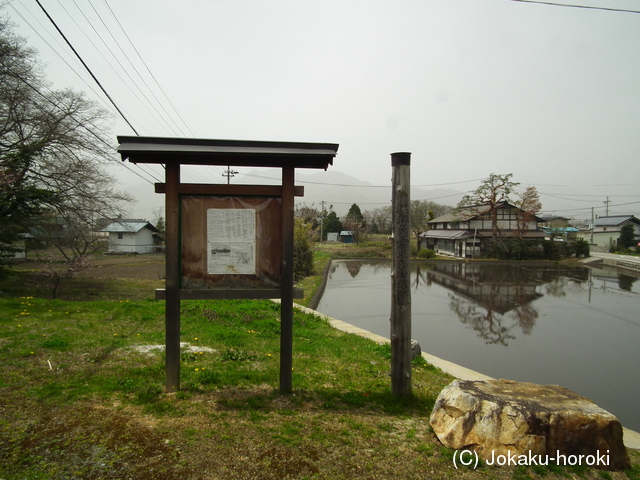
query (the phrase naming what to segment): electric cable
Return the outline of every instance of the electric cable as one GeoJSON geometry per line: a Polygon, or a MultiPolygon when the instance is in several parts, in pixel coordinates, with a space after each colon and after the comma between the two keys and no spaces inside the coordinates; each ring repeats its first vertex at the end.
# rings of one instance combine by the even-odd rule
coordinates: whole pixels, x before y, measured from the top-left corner
{"type": "Polygon", "coordinates": [[[638,14],[640,11],[635,10],[611,8],[594,6],[590,6],[570,4],[565,4],[550,2],[534,0],[510,0],[516,2],[539,4],[553,6],[568,7],[573,8],[588,9],[609,11],[618,12],[630,13],[634,13],[638,14]]]}
{"type": "Polygon", "coordinates": [[[36,0],[36,2],[63,38],[67,44],[78,58],[87,71],[98,85],[103,92],[116,109],[120,115],[133,131],[135,134],[139,136],[139,134],[135,128],[131,123],[108,93],[94,74],[79,54],[72,45],[53,19],[42,5],[39,0],[36,0]]]}
{"type": "MultiPolygon", "coordinates": [[[[185,135],[182,129],[175,120],[173,116],[169,113],[155,93],[141,74],[135,64],[131,60],[116,37],[98,11],[93,3],[89,3],[91,7],[112,39],[118,47],[123,56],[124,56],[142,82],[153,97],[156,102],[179,131],[181,135],[185,136],[185,135]]],[[[120,25],[116,17],[107,4],[107,6],[118,23],[120,25]]]]}

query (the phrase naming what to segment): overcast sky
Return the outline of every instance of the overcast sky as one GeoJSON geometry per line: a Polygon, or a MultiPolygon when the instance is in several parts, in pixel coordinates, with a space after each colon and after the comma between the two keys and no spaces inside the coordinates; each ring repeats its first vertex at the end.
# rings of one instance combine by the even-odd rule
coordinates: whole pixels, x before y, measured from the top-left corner
{"type": "MultiPolygon", "coordinates": [[[[522,187],[537,186],[543,201],[543,212],[581,218],[605,214],[605,201],[609,198],[609,214],[640,214],[640,14],[524,3],[510,0],[328,0],[318,1],[294,0],[40,0],[140,135],[340,143],[338,155],[330,168],[376,185],[391,185],[390,152],[412,151],[411,183],[422,188],[452,188],[469,192],[491,173],[510,174],[522,187]]],[[[3,11],[16,25],[16,31],[38,50],[47,75],[57,88],[71,86],[107,102],[34,0],[9,0],[3,11]]],[[[573,0],[567,3],[640,11],[639,0],[573,0]]],[[[126,185],[146,183],[125,168],[115,170],[126,185]]],[[[113,136],[135,134],[119,117],[114,119],[113,136]]],[[[221,169],[211,170],[206,182],[225,182],[221,169]]],[[[234,183],[253,183],[241,170],[234,183]]],[[[133,169],[152,183],[151,170],[133,169]]],[[[359,189],[350,188],[356,202],[359,189]]]]}

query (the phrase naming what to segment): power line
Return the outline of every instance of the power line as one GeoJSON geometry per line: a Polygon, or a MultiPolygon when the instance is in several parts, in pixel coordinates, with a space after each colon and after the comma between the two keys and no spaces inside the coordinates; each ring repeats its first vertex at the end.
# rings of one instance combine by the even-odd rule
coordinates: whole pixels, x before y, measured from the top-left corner
{"type": "MultiPolygon", "coordinates": [[[[49,42],[39,31],[47,31],[38,18],[33,15],[27,8],[27,10],[43,29],[40,30],[34,27],[25,16],[11,3],[9,5],[12,9],[40,38],[78,77],[98,98],[103,98],[94,89],[77,71],[60,53],[66,49],[62,48],[54,48],[49,42]]],[[[80,127],[86,130],[100,142],[112,149],[112,145],[107,142],[99,135],[79,120],[75,119],[73,115],[69,115],[80,127]]],[[[60,109],[60,106],[56,104],[49,98],[25,79],[20,77],[16,77],[23,82],[37,94],[56,108],[60,109]]],[[[154,182],[143,176],[138,172],[124,163],[120,162],[115,162],[123,167],[146,182],[153,185],[154,182]]],[[[137,167],[157,182],[162,182],[153,173],[146,170],[139,163],[137,167]]],[[[56,38],[52,36],[53,40],[57,42],[61,47],[62,45],[56,38]]],[[[106,104],[109,108],[112,105],[106,104]]]]}
{"type": "Polygon", "coordinates": [[[145,67],[149,74],[173,109],[176,113],[192,136],[196,136],[195,135],[184,118],[182,116],[168,96],[156,78],[133,43],[128,34],[122,25],[113,11],[107,0],[103,0],[108,9],[135,52],[138,56],[142,63],[145,67]]]}
{"type": "MultiPolygon", "coordinates": [[[[103,97],[86,82],[82,75],[66,59],[62,57],[61,53],[66,51],[62,43],[54,36],[53,36],[33,13],[28,8],[27,10],[40,25],[39,29],[34,27],[20,11],[18,11],[14,5],[10,3],[12,9],[40,38],[85,84],[99,99],[103,97]],[[47,32],[51,37],[58,44],[58,48],[54,48],[50,42],[39,32],[47,32]]],[[[49,20],[54,26],[60,35],[76,56],[76,57],[90,74],[96,83],[102,90],[111,103],[107,103],[107,107],[115,107],[117,113],[123,118],[136,134],[139,134],[129,121],[123,112],[109,95],[81,57],[79,53],[75,50],[70,41],[62,32],[56,23],[39,1],[38,4],[49,20]]],[[[75,19],[65,7],[61,3],[61,6],[67,14],[103,58],[120,79],[129,89],[133,93],[131,89],[114,67],[112,63],[108,60],[75,19]]],[[[74,3],[86,21],[100,39],[109,52],[116,60],[123,70],[127,70],[117,58],[96,29],[91,23],[90,19],[85,14],[80,7],[74,0],[74,3]]],[[[144,85],[153,95],[157,102],[163,109],[169,118],[173,118],[162,105],[142,76],[138,73],[144,85]]],[[[148,171],[140,165],[136,165],[140,170],[157,182],[163,181],[158,179],[154,172],[148,171]]],[[[121,164],[128,170],[147,182],[153,185],[153,182],[136,171],[124,164],[121,164]]],[[[140,88],[133,78],[127,73],[131,81],[142,94],[149,104],[154,105],[140,88]]],[[[88,130],[101,142],[107,144],[101,137],[82,124],[80,126],[88,130]]],[[[123,54],[135,70],[135,66],[123,51],[123,54]]],[[[164,120],[163,114],[156,109],[156,113],[164,120]]],[[[39,94],[43,96],[41,92],[37,91],[33,86],[28,85],[39,94]]],[[[100,18],[106,29],[109,30],[104,21],[100,18]]],[[[201,179],[191,175],[196,181],[201,179]]],[[[143,104],[149,113],[151,113],[149,109],[143,104]]],[[[123,48],[118,45],[121,51],[123,48]]],[[[95,13],[99,16],[99,12],[95,13]]],[[[171,127],[167,122],[167,126],[171,127]]],[[[188,172],[184,173],[188,175],[188,172]]]]}
{"type": "Polygon", "coordinates": [[[516,2],[529,3],[540,4],[554,6],[566,7],[575,8],[586,9],[601,10],[618,12],[631,13],[640,13],[640,11],[624,9],[619,9],[603,7],[592,6],[569,4],[563,4],[559,3],[549,2],[534,0],[510,0],[516,2]]]}
{"type": "MultiPolygon", "coordinates": [[[[306,184],[321,185],[345,187],[366,188],[391,188],[391,184],[385,185],[371,185],[343,184],[328,182],[319,182],[300,180],[295,183],[306,184]]],[[[484,179],[473,179],[469,180],[434,184],[416,185],[411,185],[411,188],[420,188],[452,185],[469,183],[482,180],[484,179]]],[[[256,174],[244,174],[247,176],[272,180],[277,180],[273,178],[256,174]]]]}
{"type": "Polygon", "coordinates": [[[60,29],[44,7],[42,5],[39,0],[35,0],[50,21],[63,38],[67,44],[72,50],[77,57],[88,72],[112,104],[116,109],[120,115],[134,132],[137,135],[139,135],[137,131],[122,112],[115,102],[111,97],[106,90],[95,76],[91,70],[84,61],[64,34],[60,29]]]}
{"type": "MultiPolygon", "coordinates": [[[[185,136],[181,128],[175,120],[173,116],[169,113],[155,93],[150,87],[136,66],[131,60],[116,37],[111,30],[94,5],[91,2],[90,5],[108,33],[119,49],[122,54],[126,59],[155,100],[156,102],[165,113],[181,134],[185,136]]],[[[105,0],[105,3],[111,14],[120,28],[122,28],[117,18],[105,0]]],[[[129,42],[133,45],[129,38],[129,42]]],[[[185,125],[189,131],[189,127],[185,125]]]]}
{"type": "MultiPolygon", "coordinates": [[[[111,62],[99,48],[87,33],[76,20],[76,16],[72,15],[66,8],[62,2],[59,2],[61,7],[87,39],[121,81],[124,86],[133,94],[134,98],[140,100],[138,96],[130,86],[132,84],[147,102],[147,103],[140,101],[143,107],[153,116],[165,120],[160,112],[155,108],[155,104],[149,100],[144,92],[134,80],[129,73],[128,69],[123,66],[118,57],[114,53],[82,9],[80,7],[75,0],[72,1],[86,22],[104,46],[109,53],[116,61],[125,75],[129,78],[130,82],[125,80],[111,62]],[[155,111],[155,115],[149,108],[147,104],[151,106],[155,111]]],[[[167,125],[171,130],[172,128],[167,122],[167,125]]]]}
{"type": "MultiPolygon", "coordinates": [[[[73,0],[73,3],[80,12],[88,24],[110,54],[115,60],[127,77],[129,78],[130,82],[124,81],[118,72],[97,47],[89,38],[89,40],[105,59],[109,65],[122,81],[125,86],[133,93],[137,99],[137,96],[130,87],[129,82],[133,85],[142,96],[146,102],[139,101],[147,111],[153,116],[161,119],[169,130],[176,134],[176,130],[172,126],[156,105],[162,106],[149,87],[145,80],[139,74],[136,68],[131,62],[117,40],[96,9],[94,5],[90,4],[94,12],[112,39],[119,48],[123,56],[138,74],[142,83],[146,90],[154,96],[157,102],[152,102],[138,83],[131,75],[128,68],[123,65],[118,56],[114,53],[101,34],[96,28],[77,2],[73,0]],[[151,111],[147,105],[149,105],[155,112],[155,114],[151,111]]],[[[179,126],[175,126],[180,130],[179,126]]],[[[83,32],[88,37],[87,33],[83,32]]]]}
{"type": "MultiPolygon", "coordinates": [[[[22,5],[33,18],[39,23],[42,28],[41,30],[34,27],[24,15],[18,10],[16,8],[13,3],[9,3],[9,5],[12,9],[40,38],[51,50],[54,53],[68,66],[71,71],[75,73],[82,82],[99,98],[104,102],[102,97],[68,61],[64,58],[62,56],[60,52],[66,52],[62,43],[60,43],[58,39],[52,36],[53,40],[63,48],[55,48],[50,44],[48,40],[44,38],[40,31],[46,31],[51,35],[37,17],[22,5]]],[[[109,104],[105,103],[110,109],[113,107],[109,104]]]]}

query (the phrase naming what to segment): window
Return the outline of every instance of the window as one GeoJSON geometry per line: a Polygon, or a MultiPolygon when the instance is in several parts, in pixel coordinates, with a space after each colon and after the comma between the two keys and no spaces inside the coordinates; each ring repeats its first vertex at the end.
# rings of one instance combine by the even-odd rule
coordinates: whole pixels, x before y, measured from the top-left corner
{"type": "Polygon", "coordinates": [[[123,239],[123,233],[118,233],[117,236],[118,239],[121,240],[123,239]]]}

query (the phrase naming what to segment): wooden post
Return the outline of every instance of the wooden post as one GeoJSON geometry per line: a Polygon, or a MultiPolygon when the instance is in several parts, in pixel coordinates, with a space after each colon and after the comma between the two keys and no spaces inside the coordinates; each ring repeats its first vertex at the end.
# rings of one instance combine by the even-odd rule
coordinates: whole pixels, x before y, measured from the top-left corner
{"type": "Polygon", "coordinates": [[[280,349],[280,393],[292,393],[293,322],[293,286],[294,274],[293,255],[294,243],[293,239],[294,221],[294,167],[283,167],[282,172],[282,266],[281,293],[281,326],[280,349]]]}
{"type": "Polygon", "coordinates": [[[166,195],[165,199],[166,211],[166,301],[165,338],[166,356],[166,392],[174,392],[180,389],[180,301],[179,297],[180,267],[180,248],[179,197],[180,163],[166,163],[166,195]]]}
{"type": "Polygon", "coordinates": [[[397,397],[406,397],[412,395],[411,372],[412,357],[411,346],[411,301],[410,276],[410,153],[392,153],[392,207],[393,241],[391,282],[392,286],[391,319],[391,374],[392,394],[397,397]]]}

